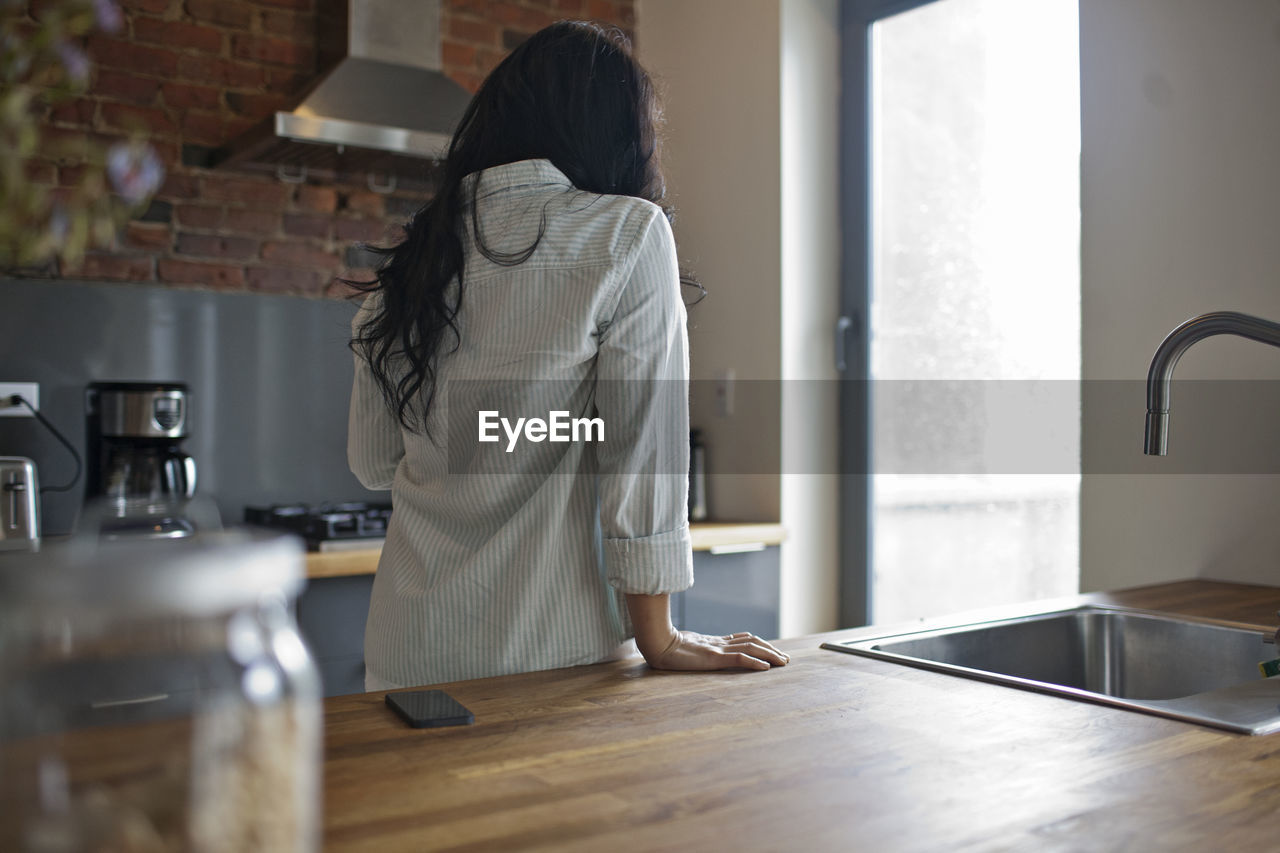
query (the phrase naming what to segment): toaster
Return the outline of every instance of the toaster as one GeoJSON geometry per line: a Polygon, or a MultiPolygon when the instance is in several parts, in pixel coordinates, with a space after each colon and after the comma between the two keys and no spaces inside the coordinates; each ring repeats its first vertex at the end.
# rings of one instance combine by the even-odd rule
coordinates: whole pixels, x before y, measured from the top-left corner
{"type": "Polygon", "coordinates": [[[0,457],[0,551],[15,550],[38,551],[40,546],[39,501],[39,488],[35,464],[31,459],[23,457],[0,457]]]}

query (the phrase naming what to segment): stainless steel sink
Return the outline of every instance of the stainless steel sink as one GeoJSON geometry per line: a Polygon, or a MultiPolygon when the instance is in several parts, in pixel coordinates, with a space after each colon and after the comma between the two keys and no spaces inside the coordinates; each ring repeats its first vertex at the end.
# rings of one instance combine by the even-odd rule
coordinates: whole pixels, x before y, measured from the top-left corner
{"type": "Polygon", "coordinates": [[[895,633],[822,644],[825,648],[1002,684],[1116,706],[1250,734],[1280,732],[1280,677],[1263,679],[1257,663],[1277,657],[1277,647],[1263,642],[1264,632],[1235,624],[1117,607],[1092,605],[1013,618],[920,631],[895,633]]]}

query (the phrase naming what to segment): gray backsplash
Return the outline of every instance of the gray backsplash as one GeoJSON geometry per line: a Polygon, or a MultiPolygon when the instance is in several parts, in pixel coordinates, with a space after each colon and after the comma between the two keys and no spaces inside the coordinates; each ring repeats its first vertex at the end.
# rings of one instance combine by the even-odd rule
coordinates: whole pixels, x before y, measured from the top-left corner
{"type": "MultiPolygon", "coordinates": [[[[187,382],[192,392],[190,436],[182,445],[199,466],[198,494],[213,497],[226,523],[240,523],[245,505],[342,500],[389,500],[388,493],[366,491],[347,469],[345,446],[352,363],[347,343],[354,302],[282,296],[29,279],[0,279],[0,382],[39,382],[41,410],[83,454],[85,442],[84,388],[91,381],[187,382]]],[[[34,418],[0,418],[0,454],[34,458],[43,485],[62,485],[75,470],[69,454],[34,418]]],[[[84,497],[84,476],[71,492],[43,494],[43,533],[51,536],[70,532],[84,497]]]]}

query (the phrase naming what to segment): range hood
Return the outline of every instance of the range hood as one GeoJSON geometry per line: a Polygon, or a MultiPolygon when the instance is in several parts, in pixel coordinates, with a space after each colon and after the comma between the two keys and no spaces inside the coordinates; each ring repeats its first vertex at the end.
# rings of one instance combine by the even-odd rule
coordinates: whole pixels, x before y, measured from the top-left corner
{"type": "Polygon", "coordinates": [[[348,0],[346,55],[304,94],[295,109],[278,112],[210,156],[211,167],[271,172],[290,182],[303,182],[309,177],[336,178],[365,177],[371,188],[389,191],[397,186],[429,186],[436,162],[445,155],[451,136],[471,98],[467,91],[440,72],[440,0],[348,0]]]}

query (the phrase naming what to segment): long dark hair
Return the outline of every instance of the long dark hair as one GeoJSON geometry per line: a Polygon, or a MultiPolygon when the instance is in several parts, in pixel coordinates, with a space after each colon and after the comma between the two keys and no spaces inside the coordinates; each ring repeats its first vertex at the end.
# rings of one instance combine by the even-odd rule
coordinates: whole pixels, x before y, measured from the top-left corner
{"type": "Polygon", "coordinates": [[[357,330],[349,345],[368,362],[386,403],[407,430],[425,429],[426,416],[435,392],[434,355],[451,332],[455,350],[460,336],[455,321],[463,296],[465,215],[469,206],[475,245],[491,262],[519,265],[534,253],[542,235],[524,250],[505,254],[488,249],[479,231],[476,198],[478,181],[464,182],[466,176],[491,167],[527,159],[547,159],[570,179],[576,189],[593,193],[634,196],[662,205],[666,189],[657,159],[657,109],[651,80],[632,55],[629,40],[620,30],[582,22],[559,22],[539,31],[509,54],[480,86],[454,134],[434,197],[404,226],[404,239],[394,247],[374,250],[384,256],[373,281],[356,284],[361,291],[382,293],[382,308],[357,330]]]}

